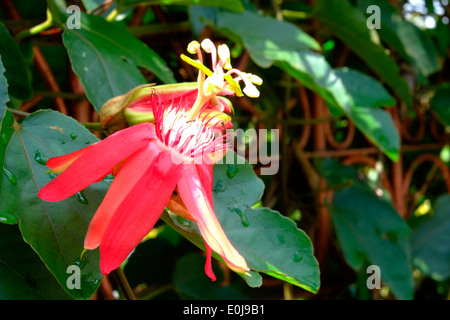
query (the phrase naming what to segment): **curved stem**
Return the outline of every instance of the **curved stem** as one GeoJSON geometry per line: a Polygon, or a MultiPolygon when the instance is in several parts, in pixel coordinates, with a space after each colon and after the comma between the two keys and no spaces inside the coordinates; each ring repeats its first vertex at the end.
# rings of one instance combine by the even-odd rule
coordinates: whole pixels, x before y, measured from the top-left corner
{"type": "Polygon", "coordinates": [[[15,41],[20,42],[23,38],[37,34],[47,29],[52,26],[53,22],[53,17],[51,11],[47,9],[47,19],[43,22],[29,29],[22,32],[21,32],[15,36],[15,41]]]}

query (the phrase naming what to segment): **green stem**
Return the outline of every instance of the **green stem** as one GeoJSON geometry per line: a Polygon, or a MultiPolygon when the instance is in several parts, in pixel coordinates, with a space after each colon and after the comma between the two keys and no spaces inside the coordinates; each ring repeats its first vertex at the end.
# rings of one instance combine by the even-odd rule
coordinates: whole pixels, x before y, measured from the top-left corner
{"type": "Polygon", "coordinates": [[[136,298],[133,291],[130,286],[128,281],[122,269],[119,267],[111,272],[111,274],[116,282],[119,286],[126,300],[136,300],[136,298]]]}
{"type": "Polygon", "coordinates": [[[21,32],[15,36],[15,41],[20,42],[23,38],[38,34],[43,31],[47,29],[53,25],[53,17],[51,12],[48,8],[47,11],[47,19],[43,22],[29,29],[22,32],[21,32]]]}

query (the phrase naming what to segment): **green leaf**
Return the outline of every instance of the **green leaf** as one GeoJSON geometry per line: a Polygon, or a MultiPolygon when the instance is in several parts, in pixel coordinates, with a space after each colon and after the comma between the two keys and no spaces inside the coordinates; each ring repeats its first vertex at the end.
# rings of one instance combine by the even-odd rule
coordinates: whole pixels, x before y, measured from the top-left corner
{"type": "Polygon", "coordinates": [[[354,108],[348,116],[363,133],[393,161],[398,161],[400,146],[400,137],[392,118],[387,112],[381,109],[367,108],[354,108]]]}
{"type": "MultiPolygon", "coordinates": [[[[5,70],[0,55],[0,146],[1,144],[0,153],[0,167],[2,170],[0,177],[0,186],[3,180],[8,177],[7,175],[8,173],[4,169],[4,162],[6,150],[6,147],[14,131],[13,129],[14,117],[6,108],[6,104],[9,100],[8,91],[8,85],[7,80],[4,75],[5,70]]],[[[2,212],[0,207],[0,222],[4,223],[13,224],[17,223],[17,218],[12,214],[6,212],[2,212]]],[[[2,192],[0,188],[0,194],[2,192]]]]}
{"type": "Polygon", "coordinates": [[[429,275],[436,280],[441,281],[450,277],[450,195],[443,195],[437,199],[433,207],[433,213],[420,218],[418,221],[413,224],[412,229],[411,241],[413,262],[419,267],[424,274],[429,275]]]}
{"type": "Polygon", "coordinates": [[[209,6],[221,8],[229,10],[242,12],[244,9],[240,0],[217,0],[213,1],[207,0],[118,0],[117,2],[119,7],[121,11],[128,8],[141,5],[180,5],[187,6],[196,5],[209,6]]]}
{"type": "Polygon", "coordinates": [[[385,53],[385,49],[371,40],[370,30],[366,27],[366,18],[362,12],[351,5],[348,1],[342,0],[319,0],[314,7],[313,16],[324,26],[349,46],[385,83],[389,85],[396,94],[400,98],[408,105],[412,105],[412,97],[406,81],[400,74],[400,70],[395,62],[390,56],[385,53]]]}
{"type": "MultiPolygon", "coordinates": [[[[252,272],[244,278],[250,286],[261,286],[259,272],[265,273],[303,288],[314,293],[318,291],[320,284],[318,264],[313,254],[313,248],[310,240],[306,234],[296,226],[294,222],[275,211],[265,208],[252,209],[251,207],[260,200],[263,193],[264,184],[255,174],[250,164],[245,164],[243,159],[235,154],[234,164],[215,164],[214,169],[213,196],[215,212],[225,232],[232,243],[245,259],[252,272]]],[[[187,220],[171,215],[163,215],[164,220],[195,244],[204,249],[204,241],[199,234],[196,224],[187,220]]]]}
{"type": "Polygon", "coordinates": [[[0,300],[53,300],[70,299],[70,297],[58,283],[54,277],[48,270],[36,254],[23,240],[17,226],[8,226],[0,223],[0,232],[2,241],[0,243],[0,300]]]}
{"type": "Polygon", "coordinates": [[[354,106],[357,107],[377,107],[394,106],[397,102],[379,82],[369,76],[354,69],[344,68],[340,68],[338,69],[334,69],[334,74],[343,84],[346,89],[348,95],[350,95],[354,106]]]}
{"type": "Polygon", "coordinates": [[[278,62],[277,65],[294,77],[298,79],[307,87],[321,95],[327,103],[342,110],[346,116],[352,120],[357,128],[363,132],[369,139],[394,161],[397,161],[400,147],[400,138],[396,127],[390,115],[385,110],[373,108],[384,105],[392,105],[394,101],[383,87],[373,79],[355,70],[347,69],[332,69],[322,55],[308,51],[303,51],[292,55],[289,61],[278,62]],[[374,92],[368,93],[367,88],[371,88],[374,92]]]}
{"type": "Polygon", "coordinates": [[[234,38],[238,37],[245,46],[249,53],[255,63],[264,68],[268,68],[276,61],[288,61],[292,55],[299,51],[310,49],[315,50],[320,50],[320,46],[316,40],[291,23],[278,20],[268,16],[264,16],[248,11],[242,13],[238,13],[221,10],[217,10],[217,14],[216,27],[223,33],[230,37],[230,34],[234,34],[234,38]]]}
{"type": "Polygon", "coordinates": [[[444,83],[437,89],[433,97],[430,101],[430,106],[433,111],[437,114],[440,121],[446,126],[450,126],[450,83],[444,83]]]}
{"type": "Polygon", "coordinates": [[[393,48],[423,76],[428,76],[436,72],[441,68],[438,55],[436,48],[428,34],[410,22],[402,19],[397,9],[390,3],[386,0],[358,0],[358,7],[364,12],[369,5],[376,5],[380,7],[381,28],[377,31],[383,41],[393,48]]]}
{"type": "Polygon", "coordinates": [[[86,252],[80,261],[80,255],[83,249],[84,238],[90,221],[103,198],[109,185],[103,181],[93,185],[79,193],[63,201],[57,202],[46,202],[37,197],[38,190],[49,182],[54,176],[48,172],[48,167],[44,164],[48,158],[65,154],[81,149],[91,143],[98,141],[96,137],[73,119],[56,112],[48,110],[34,113],[27,118],[20,124],[14,123],[14,130],[6,147],[0,193],[0,216],[16,217],[24,239],[36,252],[66,291],[75,298],[87,299],[97,290],[102,276],[99,269],[99,255],[98,250],[86,252]],[[81,289],[70,289],[66,286],[69,275],[66,268],[71,265],[78,265],[81,269],[81,289]]]}
{"type": "Polygon", "coordinates": [[[29,100],[32,96],[31,77],[23,55],[22,52],[17,44],[10,34],[7,28],[0,22],[0,53],[5,71],[5,76],[8,80],[9,86],[9,94],[15,98],[21,100],[29,100]]]}
{"type": "Polygon", "coordinates": [[[220,285],[220,280],[223,276],[221,271],[216,275],[219,279],[215,282],[212,282],[209,278],[204,276],[204,271],[205,257],[197,253],[189,253],[178,261],[173,276],[173,283],[176,291],[182,299],[189,300],[193,299],[198,300],[240,300],[249,299],[246,296],[231,285],[220,285]]]}
{"type": "Polygon", "coordinates": [[[147,82],[137,67],[142,67],[151,71],[162,81],[166,83],[176,83],[172,72],[161,58],[151,49],[120,26],[106,21],[100,17],[81,13],[81,29],[65,29],[63,36],[63,41],[68,53],[74,71],[78,76],[85,89],[87,96],[98,112],[106,101],[113,97],[124,94],[133,88],[147,82]]]}
{"type": "Polygon", "coordinates": [[[356,179],[356,171],[349,166],[327,164],[324,168],[327,168],[324,177],[332,184],[352,182],[351,186],[335,191],[332,203],[328,205],[339,244],[349,265],[356,271],[365,273],[362,267],[372,264],[380,267],[382,280],[387,284],[398,299],[413,299],[413,281],[410,260],[409,228],[389,202],[376,196],[369,186],[356,179]]]}

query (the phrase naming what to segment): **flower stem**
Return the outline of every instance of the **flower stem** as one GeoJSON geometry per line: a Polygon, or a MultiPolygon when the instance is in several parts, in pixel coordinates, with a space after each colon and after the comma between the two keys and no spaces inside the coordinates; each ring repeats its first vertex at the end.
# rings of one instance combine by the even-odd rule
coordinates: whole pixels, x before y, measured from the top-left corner
{"type": "Polygon", "coordinates": [[[130,286],[126,277],[122,269],[119,267],[111,272],[111,274],[116,282],[120,288],[126,300],[136,300],[136,298],[133,291],[130,286]]]}

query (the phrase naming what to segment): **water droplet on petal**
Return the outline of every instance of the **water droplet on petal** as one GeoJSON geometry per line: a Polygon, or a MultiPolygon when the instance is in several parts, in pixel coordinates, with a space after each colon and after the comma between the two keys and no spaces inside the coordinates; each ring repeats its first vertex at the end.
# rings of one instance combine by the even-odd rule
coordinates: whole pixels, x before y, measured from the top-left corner
{"type": "Polygon", "coordinates": [[[76,196],[78,201],[83,204],[88,204],[88,200],[83,192],[84,191],[81,191],[76,194],[76,196]]]}
{"type": "Polygon", "coordinates": [[[35,150],[34,160],[38,163],[42,165],[46,165],[46,163],[48,159],[43,156],[40,150],[35,150]]]}
{"type": "Polygon", "coordinates": [[[17,185],[17,177],[8,170],[5,168],[3,168],[4,173],[9,182],[10,182],[15,185],[17,185]]]}

